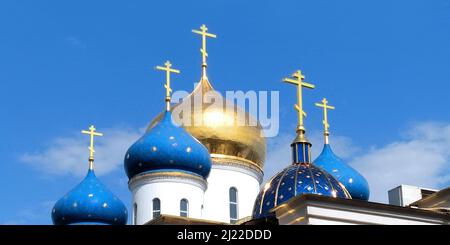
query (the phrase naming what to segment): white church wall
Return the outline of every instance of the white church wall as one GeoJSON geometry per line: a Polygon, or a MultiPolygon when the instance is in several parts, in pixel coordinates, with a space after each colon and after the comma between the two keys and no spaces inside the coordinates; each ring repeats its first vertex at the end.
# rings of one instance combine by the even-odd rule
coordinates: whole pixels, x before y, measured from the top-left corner
{"type": "Polygon", "coordinates": [[[400,214],[385,212],[378,210],[365,210],[361,209],[345,210],[339,210],[339,206],[327,208],[323,207],[316,207],[310,206],[308,208],[309,224],[314,225],[350,224],[365,224],[388,225],[422,225],[439,224],[440,221],[428,218],[417,216],[400,214]]]}
{"type": "Polygon", "coordinates": [[[130,184],[130,190],[132,191],[133,199],[132,208],[133,206],[132,220],[133,224],[141,225],[153,219],[153,198],[160,198],[160,210],[161,214],[175,215],[180,216],[180,202],[183,198],[188,200],[188,217],[195,218],[202,218],[202,212],[204,193],[206,187],[206,183],[198,180],[183,178],[177,178],[173,177],[169,178],[156,178],[150,177],[140,179],[130,184]],[[137,213],[135,216],[134,204],[137,204],[137,213]],[[134,220],[136,216],[136,222],[134,220]]]}
{"type": "Polygon", "coordinates": [[[383,204],[378,205],[367,203],[360,207],[343,204],[338,204],[324,200],[315,202],[313,201],[302,202],[294,204],[290,204],[279,208],[275,211],[279,224],[284,225],[361,225],[365,224],[380,225],[422,225],[445,224],[445,221],[435,215],[409,211],[406,208],[400,212],[396,206],[388,207],[383,204]]]}
{"type": "Polygon", "coordinates": [[[260,190],[260,183],[262,176],[254,171],[242,167],[236,166],[213,164],[208,180],[208,187],[205,193],[203,216],[203,219],[230,223],[230,205],[229,192],[230,188],[235,187],[238,192],[238,219],[251,216],[255,200],[260,190]]]}

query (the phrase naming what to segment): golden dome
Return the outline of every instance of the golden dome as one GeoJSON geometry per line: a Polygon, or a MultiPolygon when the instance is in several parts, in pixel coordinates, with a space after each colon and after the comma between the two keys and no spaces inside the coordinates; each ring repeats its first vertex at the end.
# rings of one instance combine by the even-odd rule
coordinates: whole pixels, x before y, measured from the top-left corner
{"type": "MultiPolygon", "coordinates": [[[[243,125],[245,126],[238,125],[238,115],[245,115],[246,121],[255,120],[251,115],[236,106],[232,113],[226,112],[222,107],[212,106],[211,100],[205,98],[208,92],[215,92],[215,91],[205,75],[190,94],[182,101],[191,102],[190,115],[190,119],[184,119],[183,113],[179,114],[180,119],[176,118],[177,107],[182,106],[182,102],[173,106],[171,110],[174,112],[173,120],[179,124],[208,148],[214,163],[228,163],[245,165],[262,171],[264,165],[266,150],[266,142],[259,121],[256,126],[243,125]],[[194,101],[199,101],[201,100],[202,109],[194,108],[194,101]],[[188,120],[188,123],[183,123],[184,120],[188,120]]],[[[161,119],[163,112],[153,120],[148,129],[161,119]]],[[[224,98],[218,93],[214,93],[218,96],[225,102],[224,98]]],[[[183,109],[179,107],[178,112],[183,109]]]]}

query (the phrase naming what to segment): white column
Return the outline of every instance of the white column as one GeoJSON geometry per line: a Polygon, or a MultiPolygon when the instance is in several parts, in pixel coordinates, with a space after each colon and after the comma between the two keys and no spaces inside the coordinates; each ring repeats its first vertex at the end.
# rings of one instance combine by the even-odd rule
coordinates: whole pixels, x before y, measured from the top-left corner
{"type": "Polygon", "coordinates": [[[262,179],[262,174],[242,166],[213,164],[208,180],[208,188],[205,193],[204,202],[203,219],[229,223],[230,221],[230,207],[229,192],[230,188],[235,187],[238,192],[238,219],[253,215],[252,213],[255,200],[260,190],[260,183],[262,179]]]}

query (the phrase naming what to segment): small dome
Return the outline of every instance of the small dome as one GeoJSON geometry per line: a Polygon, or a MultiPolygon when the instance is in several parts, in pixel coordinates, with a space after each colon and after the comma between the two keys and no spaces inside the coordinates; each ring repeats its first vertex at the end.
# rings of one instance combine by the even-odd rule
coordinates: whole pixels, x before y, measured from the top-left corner
{"type": "Polygon", "coordinates": [[[253,218],[257,219],[270,215],[269,211],[273,208],[283,203],[296,196],[299,196],[303,194],[314,194],[342,198],[351,199],[350,195],[342,184],[333,177],[321,169],[310,164],[298,163],[289,166],[274,176],[264,187],[256,198],[253,214],[253,218]]]}
{"type": "Polygon", "coordinates": [[[211,167],[211,160],[210,155],[206,147],[184,129],[176,125],[172,121],[172,117],[170,112],[165,112],[163,116],[159,122],[154,124],[142,137],[129,148],[125,156],[125,168],[127,175],[130,179],[136,175],[142,173],[154,171],[182,171],[192,173],[206,178],[209,174],[211,167]]]}
{"type": "Polygon", "coordinates": [[[93,170],[89,170],[87,175],[82,182],[57,202],[52,210],[52,220],[55,225],[84,224],[96,224],[119,225],[126,225],[128,216],[126,206],[98,180],[95,175],[93,170]]]}
{"type": "Polygon", "coordinates": [[[358,172],[333,153],[333,152],[329,144],[325,144],[323,149],[321,153],[313,163],[315,165],[323,169],[332,175],[340,182],[343,184],[351,195],[353,199],[368,200],[370,195],[369,186],[367,180],[358,172]]]}

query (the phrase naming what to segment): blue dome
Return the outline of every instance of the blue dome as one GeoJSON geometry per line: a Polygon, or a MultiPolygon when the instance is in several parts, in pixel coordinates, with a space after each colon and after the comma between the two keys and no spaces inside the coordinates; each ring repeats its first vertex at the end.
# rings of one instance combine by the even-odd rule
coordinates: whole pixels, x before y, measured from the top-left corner
{"type": "Polygon", "coordinates": [[[368,183],[364,177],[358,172],[347,164],[340,158],[334,154],[329,144],[325,144],[323,149],[321,153],[313,163],[315,165],[323,169],[332,175],[340,182],[343,184],[351,195],[353,199],[368,200],[370,192],[368,183]]]}
{"type": "Polygon", "coordinates": [[[162,119],[150,129],[136,142],[129,148],[125,156],[125,170],[127,175],[130,179],[136,175],[142,173],[156,171],[181,171],[199,175],[205,178],[208,176],[212,165],[210,155],[206,147],[182,128],[172,122],[171,113],[166,111],[162,119]]]}
{"type": "Polygon", "coordinates": [[[89,170],[87,175],[83,181],[56,203],[52,211],[52,220],[55,225],[84,224],[126,225],[128,216],[126,206],[98,180],[95,175],[93,170],[89,170]]]}
{"type": "Polygon", "coordinates": [[[321,169],[310,164],[302,163],[297,163],[289,166],[274,176],[264,187],[256,198],[253,214],[253,219],[261,218],[269,216],[271,209],[287,201],[293,197],[302,195],[303,194],[315,194],[334,197],[350,199],[351,197],[343,185],[333,177],[321,169]]]}

